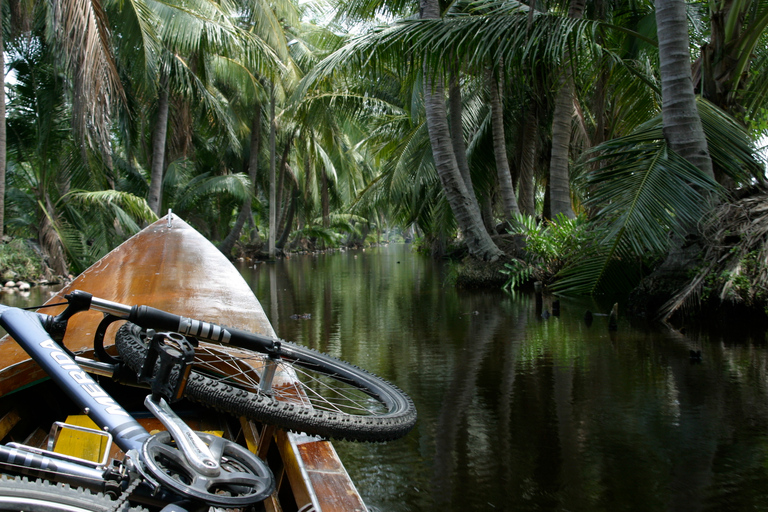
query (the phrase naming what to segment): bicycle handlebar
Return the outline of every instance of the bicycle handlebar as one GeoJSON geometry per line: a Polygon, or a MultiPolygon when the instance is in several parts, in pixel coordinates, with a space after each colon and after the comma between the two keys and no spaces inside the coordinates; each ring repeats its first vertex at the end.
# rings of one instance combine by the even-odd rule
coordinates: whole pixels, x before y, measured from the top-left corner
{"type": "Polygon", "coordinates": [[[227,344],[244,345],[268,353],[279,351],[279,340],[243,330],[219,325],[178,315],[145,305],[130,306],[107,300],[94,297],[86,292],[76,290],[65,296],[71,305],[76,304],[75,308],[93,309],[134,323],[145,329],[152,329],[162,331],[170,331],[192,336],[201,340],[227,344]]]}

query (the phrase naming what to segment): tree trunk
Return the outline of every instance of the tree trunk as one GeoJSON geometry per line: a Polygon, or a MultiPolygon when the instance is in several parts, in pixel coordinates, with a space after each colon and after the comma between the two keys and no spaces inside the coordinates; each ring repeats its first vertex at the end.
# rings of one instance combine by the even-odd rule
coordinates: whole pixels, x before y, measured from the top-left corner
{"type": "Polygon", "coordinates": [[[481,212],[481,217],[487,232],[492,236],[497,235],[495,220],[493,212],[493,199],[491,191],[487,191],[481,199],[479,199],[479,205],[481,212]]]}
{"type": "Polygon", "coordinates": [[[329,193],[328,178],[324,167],[321,174],[321,195],[322,217],[322,223],[324,228],[329,228],[330,224],[330,214],[329,193]]]}
{"type": "MultiPolygon", "coordinates": [[[[436,169],[449,204],[465,239],[469,251],[472,256],[480,259],[494,261],[504,254],[493,242],[483,224],[478,205],[474,195],[470,196],[460,172],[452,146],[446,112],[443,80],[438,74],[434,74],[424,66],[424,91],[427,125],[436,169]]],[[[421,19],[436,19],[441,18],[437,0],[421,0],[421,19]]]]}
{"type": "Polygon", "coordinates": [[[291,194],[291,198],[282,231],[280,236],[276,243],[277,249],[283,250],[290,234],[292,229],[298,198],[298,190],[294,188],[291,194]]]}
{"type": "MultiPolygon", "coordinates": [[[[569,154],[571,134],[571,127],[574,108],[573,82],[570,53],[566,50],[564,55],[558,92],[555,101],[555,107],[553,116],[551,161],[550,166],[550,185],[551,217],[562,214],[569,218],[576,218],[571,204],[569,169],[569,154]]],[[[578,19],[583,16],[585,5],[585,0],[571,0],[569,10],[569,17],[578,19]]]]}
{"type": "MultiPolygon", "coordinates": [[[[4,235],[5,192],[6,186],[6,144],[7,140],[6,133],[6,118],[5,95],[5,73],[4,44],[2,29],[0,31],[0,64],[3,64],[0,68],[0,240],[4,235]]],[[[2,27],[2,11],[0,10],[0,27],[2,27]]],[[[2,8],[2,3],[0,3],[0,9],[2,8]]]]}
{"type": "Polygon", "coordinates": [[[168,77],[163,75],[159,86],[158,101],[158,110],[155,128],[152,137],[152,159],[150,183],[148,201],[149,208],[161,217],[162,203],[162,185],[164,169],[164,162],[169,110],[169,102],[168,77]]]}
{"type": "Polygon", "coordinates": [[[506,145],[501,94],[501,79],[496,80],[492,70],[488,69],[486,73],[487,82],[490,92],[492,127],[492,135],[495,161],[497,170],[497,180],[504,210],[504,220],[511,221],[514,215],[520,213],[515,196],[506,150],[506,145]]]}
{"type": "Polygon", "coordinates": [[[276,184],[275,180],[276,152],[276,120],[275,116],[276,102],[274,87],[272,84],[270,103],[270,136],[269,145],[270,157],[269,180],[269,223],[268,246],[268,255],[270,259],[275,259],[276,223],[276,213],[277,209],[276,200],[276,184]]]}
{"type": "Polygon", "coordinates": [[[474,190],[467,158],[463,131],[462,110],[463,110],[461,89],[460,86],[458,72],[455,67],[451,69],[451,74],[449,84],[449,99],[451,139],[458,166],[468,192],[470,194],[474,195],[474,190]]]}
{"type": "Polygon", "coordinates": [[[258,169],[258,156],[260,144],[261,108],[257,103],[256,111],[252,122],[248,171],[250,183],[250,189],[248,197],[244,200],[234,226],[225,239],[219,244],[219,249],[225,256],[229,257],[235,244],[240,237],[241,232],[244,225],[250,219],[252,223],[252,198],[255,193],[255,182],[258,169]]]}
{"type": "MultiPolygon", "coordinates": [[[[289,168],[287,163],[293,139],[293,135],[289,135],[288,139],[285,144],[278,169],[279,169],[279,177],[276,195],[277,199],[277,204],[279,209],[276,224],[278,231],[281,231],[281,227],[284,225],[287,208],[283,205],[288,201],[285,196],[290,195],[290,190],[286,189],[285,182],[287,173],[289,168]]],[[[276,243],[276,247],[279,248],[279,244],[276,243]]],[[[281,235],[277,235],[278,240],[281,235]]]]}
{"type": "Polygon", "coordinates": [[[691,72],[686,4],[683,0],[655,0],[659,48],[660,72],[662,86],[662,114],[664,135],[671,149],[690,162],[708,176],[714,178],[714,174],[701,121],[696,104],[691,72]]]}
{"type": "Polygon", "coordinates": [[[38,234],[41,247],[48,260],[47,262],[56,275],[61,276],[67,276],[69,272],[62,241],[54,226],[55,213],[55,209],[46,193],[41,202],[45,207],[40,224],[40,228],[38,234]]]}
{"type": "Polygon", "coordinates": [[[518,188],[519,192],[519,206],[521,213],[532,216],[535,216],[535,199],[534,170],[536,154],[536,147],[538,131],[538,115],[536,106],[529,103],[526,109],[525,122],[524,130],[522,139],[520,161],[520,176],[518,188]]]}

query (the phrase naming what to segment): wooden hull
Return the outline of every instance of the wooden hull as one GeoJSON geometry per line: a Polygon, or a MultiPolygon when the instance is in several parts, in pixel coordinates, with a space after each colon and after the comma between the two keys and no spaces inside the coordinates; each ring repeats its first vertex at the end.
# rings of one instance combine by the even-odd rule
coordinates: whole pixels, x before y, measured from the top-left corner
{"type": "MultiPolygon", "coordinates": [[[[161,219],[124,243],[80,275],[48,302],[52,304],[63,302],[63,295],[72,290],[84,290],[97,297],[125,304],[144,304],[193,318],[209,319],[219,323],[271,336],[276,336],[260,304],[245,281],[227,259],[206,239],[177,216],[161,219]]],[[[247,444],[254,452],[265,455],[276,446],[280,460],[272,465],[278,482],[278,491],[267,503],[267,510],[310,510],[310,503],[316,511],[346,511],[367,510],[330,442],[313,437],[303,436],[241,420],[247,444]]],[[[12,339],[5,337],[0,342],[0,397],[44,379],[43,372],[12,339]]],[[[64,344],[75,352],[87,352],[92,348],[93,336],[102,316],[96,312],[85,312],[71,318],[64,344]]],[[[108,330],[105,346],[112,345],[116,325],[108,330]]],[[[63,306],[44,310],[49,314],[61,312],[63,306]]],[[[0,434],[4,434],[0,419],[0,434]]]]}

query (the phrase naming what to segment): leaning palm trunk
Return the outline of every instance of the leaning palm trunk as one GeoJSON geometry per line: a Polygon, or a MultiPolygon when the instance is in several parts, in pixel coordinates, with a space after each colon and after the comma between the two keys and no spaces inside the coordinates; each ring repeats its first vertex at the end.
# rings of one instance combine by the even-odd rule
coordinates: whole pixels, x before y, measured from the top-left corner
{"type": "MultiPolygon", "coordinates": [[[[552,130],[552,147],[550,165],[550,185],[551,217],[562,214],[569,218],[576,218],[571,203],[569,169],[569,153],[571,134],[571,125],[574,108],[573,81],[570,52],[566,50],[564,55],[558,92],[556,96],[552,130]]],[[[582,18],[585,6],[585,0],[571,0],[569,11],[569,18],[582,18]]]]}
{"type": "MultiPolygon", "coordinates": [[[[436,73],[432,73],[425,65],[424,76],[424,94],[427,125],[436,169],[448,202],[463,234],[470,254],[479,259],[494,261],[504,254],[493,242],[483,224],[476,198],[469,195],[459,169],[451,142],[444,97],[444,88],[442,78],[436,73]]],[[[440,15],[437,0],[421,0],[422,19],[438,19],[440,15]]]]}
{"type": "Polygon", "coordinates": [[[43,252],[46,256],[48,265],[55,274],[59,276],[68,276],[68,267],[64,251],[63,244],[54,224],[54,219],[55,211],[49,197],[46,196],[42,202],[47,210],[43,212],[38,235],[39,237],[39,242],[43,252]]]}
{"type": "Polygon", "coordinates": [[[258,156],[261,138],[261,106],[257,104],[255,113],[251,128],[250,151],[248,170],[251,190],[242,205],[234,226],[228,235],[219,246],[219,249],[224,255],[229,256],[235,244],[239,239],[243,227],[248,220],[252,221],[252,195],[255,191],[255,183],[258,170],[258,156]]]}
{"type": "Polygon", "coordinates": [[[458,71],[452,68],[449,83],[449,92],[450,126],[452,143],[456,157],[457,163],[466,187],[469,194],[474,194],[474,189],[471,178],[463,132],[462,109],[463,111],[461,89],[458,77],[458,71]]]}
{"type": "Polygon", "coordinates": [[[506,145],[501,94],[501,78],[497,82],[490,68],[487,72],[487,81],[490,91],[491,110],[494,153],[497,171],[497,179],[504,209],[504,219],[509,221],[520,212],[515,196],[506,150],[506,145]]]}
{"type": "Polygon", "coordinates": [[[158,106],[158,110],[155,128],[152,137],[152,160],[150,184],[148,199],[148,207],[160,217],[162,206],[162,186],[164,167],[165,150],[169,111],[169,101],[168,80],[168,76],[163,76],[159,87],[158,106]]]}
{"type": "Polygon", "coordinates": [[[299,195],[298,190],[293,189],[290,200],[282,230],[280,235],[276,242],[276,248],[283,251],[287,242],[292,229],[299,195]]]}
{"type": "Polygon", "coordinates": [[[660,70],[662,86],[662,113],[664,136],[671,148],[677,153],[710,177],[715,177],[700,117],[697,109],[691,73],[686,5],[685,0],[656,0],[656,16],[658,31],[660,70]]]}

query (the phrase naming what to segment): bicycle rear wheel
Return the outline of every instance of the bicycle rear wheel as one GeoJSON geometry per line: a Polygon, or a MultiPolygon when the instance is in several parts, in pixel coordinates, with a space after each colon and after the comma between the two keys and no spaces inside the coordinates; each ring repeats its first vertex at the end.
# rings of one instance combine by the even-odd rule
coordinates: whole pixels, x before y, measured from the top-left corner
{"type": "MultiPolygon", "coordinates": [[[[269,391],[263,392],[259,385],[268,363],[264,355],[235,347],[201,342],[196,351],[192,372],[184,392],[186,397],[225,412],[239,416],[244,416],[290,430],[326,437],[356,441],[387,441],[402,437],[412,429],[416,421],[416,410],[411,399],[396,386],[351,364],[322,353],[288,342],[282,342],[281,357],[276,363],[277,370],[269,391]]],[[[117,331],[116,344],[121,357],[134,371],[139,372],[146,356],[147,346],[142,328],[128,322],[117,331]]]]}

